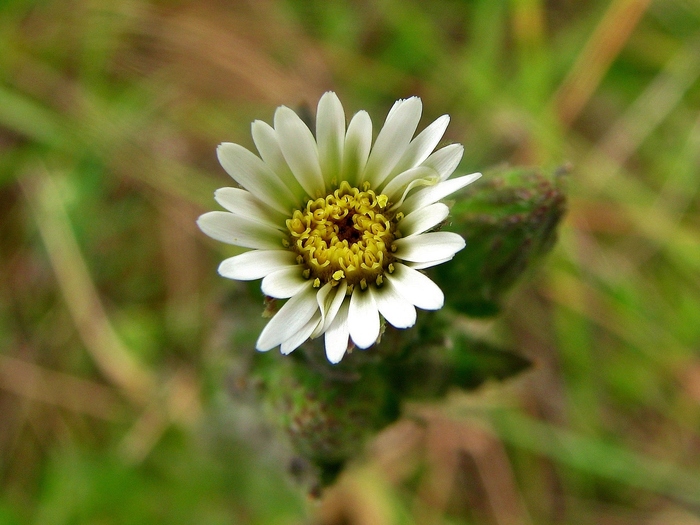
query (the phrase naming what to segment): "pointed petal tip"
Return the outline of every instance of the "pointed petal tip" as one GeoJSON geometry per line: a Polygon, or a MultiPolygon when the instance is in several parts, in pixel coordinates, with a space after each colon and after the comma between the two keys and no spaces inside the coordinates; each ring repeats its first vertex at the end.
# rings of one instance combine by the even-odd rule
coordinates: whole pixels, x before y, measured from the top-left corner
{"type": "Polygon", "coordinates": [[[460,181],[458,189],[463,188],[471,184],[479,179],[483,176],[481,172],[475,172],[470,174],[464,175],[450,179],[444,182],[453,181],[460,181]]]}
{"type": "Polygon", "coordinates": [[[327,348],[326,351],[326,356],[328,360],[331,364],[335,365],[341,362],[346,352],[344,351],[336,353],[334,353],[327,348]]]}
{"type": "Polygon", "coordinates": [[[235,146],[235,143],[229,142],[221,142],[223,143],[218,144],[216,149],[217,157],[221,158],[220,157],[220,156],[225,150],[229,149],[234,146],[235,146]]]}
{"type": "Polygon", "coordinates": [[[419,115],[421,115],[423,110],[423,106],[422,99],[417,96],[413,96],[407,99],[406,100],[406,105],[410,105],[414,110],[418,112],[419,115]]]}
{"type": "Polygon", "coordinates": [[[212,229],[211,226],[212,221],[216,221],[218,216],[229,212],[215,211],[210,211],[204,213],[197,218],[195,222],[199,229],[208,236],[217,239],[210,233],[212,229]]]}
{"type": "Polygon", "coordinates": [[[287,344],[287,342],[283,342],[280,346],[280,353],[285,356],[290,354],[300,346],[304,343],[303,342],[297,344],[296,342],[292,344],[287,344]]]}
{"type": "Polygon", "coordinates": [[[254,131],[262,126],[269,126],[269,124],[259,119],[255,119],[251,124],[251,133],[253,134],[257,133],[254,131]]]}
{"type": "MultiPolygon", "coordinates": [[[[401,100],[402,105],[404,106],[409,106],[416,109],[422,114],[422,99],[416,95],[401,100]]],[[[408,109],[405,107],[402,109],[405,111],[408,109]]]]}
{"type": "Polygon", "coordinates": [[[418,103],[422,104],[422,101],[420,97],[416,95],[412,95],[404,99],[400,99],[400,102],[406,103],[409,102],[414,103],[418,103]]]}
{"type": "Polygon", "coordinates": [[[451,120],[450,114],[443,114],[432,122],[429,127],[433,126],[437,129],[441,130],[440,136],[441,138],[449,124],[451,120]]]}
{"type": "Polygon", "coordinates": [[[274,119],[276,129],[276,124],[278,119],[291,116],[298,117],[297,113],[292,109],[285,105],[281,105],[276,108],[273,119],[274,119]]]}
{"type": "Polygon", "coordinates": [[[330,90],[325,92],[324,93],[320,98],[319,101],[319,106],[321,103],[321,101],[324,101],[328,99],[333,99],[333,102],[340,102],[340,100],[336,93],[330,90]]]}
{"type": "Polygon", "coordinates": [[[281,344],[279,341],[275,344],[271,344],[268,339],[261,341],[263,333],[261,333],[256,342],[255,349],[260,352],[267,352],[281,344]]]}

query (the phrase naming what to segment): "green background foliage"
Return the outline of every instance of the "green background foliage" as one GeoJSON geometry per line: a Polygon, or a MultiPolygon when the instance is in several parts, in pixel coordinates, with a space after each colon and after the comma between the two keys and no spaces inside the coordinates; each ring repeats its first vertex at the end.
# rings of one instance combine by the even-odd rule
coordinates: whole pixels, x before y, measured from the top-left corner
{"type": "MultiPolygon", "coordinates": [[[[8,0],[0,1],[0,523],[52,525],[86,523],[399,524],[697,524],[700,499],[700,223],[698,219],[700,150],[700,4],[692,0],[564,0],[310,1],[8,0]],[[271,120],[275,106],[312,107],[328,88],[337,91],[349,114],[367,108],[377,129],[394,99],[418,94],[424,100],[424,125],[445,112],[453,117],[445,140],[466,145],[460,173],[488,170],[504,163],[550,173],[567,164],[568,209],[555,249],[508,294],[497,319],[470,319],[450,309],[446,314],[454,327],[514,351],[535,365],[503,383],[490,380],[471,392],[453,391],[440,402],[411,402],[402,407],[403,417],[375,437],[319,501],[308,500],[305,467],[294,464],[287,436],[268,422],[277,417],[258,401],[262,385],[247,372],[257,357],[252,345],[264,322],[259,284],[228,281],[215,274],[219,260],[238,252],[204,237],[193,223],[199,214],[214,207],[213,190],[231,183],[213,154],[219,141],[233,141],[252,148],[249,126],[253,119],[271,120]]],[[[458,201],[454,213],[469,213],[469,206],[458,201]]]]}

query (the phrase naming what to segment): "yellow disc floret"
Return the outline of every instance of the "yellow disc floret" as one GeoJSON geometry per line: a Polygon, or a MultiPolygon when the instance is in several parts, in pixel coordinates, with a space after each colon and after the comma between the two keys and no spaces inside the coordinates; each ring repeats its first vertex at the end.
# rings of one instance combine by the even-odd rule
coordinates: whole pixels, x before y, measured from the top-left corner
{"type": "Polygon", "coordinates": [[[361,190],[343,181],[338,189],[324,198],[309,200],[304,208],[294,211],[291,218],[285,222],[289,232],[289,247],[298,254],[297,261],[306,268],[303,273],[306,278],[313,279],[315,287],[328,282],[337,283],[344,279],[351,285],[359,284],[364,287],[371,282],[381,285],[383,272],[393,261],[391,246],[397,234],[394,215],[388,212],[388,199],[384,194],[376,195],[366,183],[361,190]]]}

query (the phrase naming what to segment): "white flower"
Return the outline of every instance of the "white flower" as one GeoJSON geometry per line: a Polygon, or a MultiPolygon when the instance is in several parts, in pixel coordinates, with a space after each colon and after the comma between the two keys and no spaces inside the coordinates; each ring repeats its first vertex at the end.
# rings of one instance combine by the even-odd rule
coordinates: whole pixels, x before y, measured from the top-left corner
{"type": "Polygon", "coordinates": [[[274,128],[259,120],[252,123],[252,135],[260,157],[235,143],[222,143],[217,150],[219,162],[241,188],[221,188],[215,192],[215,200],[228,211],[207,212],[197,220],[202,232],[215,239],[252,250],[222,261],[218,271],[224,277],[240,280],[262,279],[262,290],[266,296],[288,300],[262,330],[255,347],[262,352],[279,346],[286,355],[309,339],[325,335],[326,356],[332,364],[339,362],[352,344],[364,349],[374,344],[380,335],[380,316],[396,328],[408,328],[416,322],[416,307],[428,310],[441,309],[445,298],[438,286],[419,270],[448,261],[466,244],[457,233],[429,231],[447,219],[449,208],[439,200],[481,177],[478,173],[447,180],[462,159],[463,147],[455,143],[433,152],[450,120],[444,114],[413,139],[423,109],[419,97],[396,101],[372,146],[372,122],[366,111],[357,112],[347,126],[343,108],[337,96],[329,91],[319,100],[315,136],[291,108],[279,107],[274,114],[274,128]]]}

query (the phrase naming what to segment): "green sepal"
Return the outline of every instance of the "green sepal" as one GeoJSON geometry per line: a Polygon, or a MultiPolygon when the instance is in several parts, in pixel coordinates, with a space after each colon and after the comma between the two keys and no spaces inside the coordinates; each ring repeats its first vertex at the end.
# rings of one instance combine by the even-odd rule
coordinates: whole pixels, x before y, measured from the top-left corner
{"type": "Polygon", "coordinates": [[[380,355],[375,351],[355,350],[336,366],[327,362],[321,338],[306,343],[289,356],[270,355],[264,374],[264,398],[274,418],[288,436],[296,454],[316,468],[319,485],[325,486],[333,482],[347,460],[360,454],[367,440],[399,416],[399,403],[385,377],[380,355]]]}

